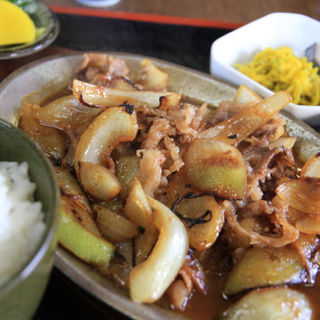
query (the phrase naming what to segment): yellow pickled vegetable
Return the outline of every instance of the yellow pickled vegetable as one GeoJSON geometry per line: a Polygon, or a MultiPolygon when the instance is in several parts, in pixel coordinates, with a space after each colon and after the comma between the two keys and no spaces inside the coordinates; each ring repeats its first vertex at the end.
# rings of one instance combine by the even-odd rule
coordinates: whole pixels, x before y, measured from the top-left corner
{"type": "Polygon", "coordinates": [[[254,56],[253,60],[244,65],[238,64],[234,66],[242,73],[266,87],[275,92],[282,90],[285,90],[291,94],[293,98],[293,103],[304,105],[320,105],[320,77],[318,73],[318,68],[314,67],[312,63],[307,61],[306,57],[298,58],[300,57],[295,56],[292,49],[287,47],[281,47],[277,49],[268,48],[258,53],[254,56]]]}
{"type": "Polygon", "coordinates": [[[27,43],[34,41],[36,37],[36,29],[34,23],[30,17],[20,8],[14,4],[4,0],[0,0],[0,45],[7,45],[27,43]]]}

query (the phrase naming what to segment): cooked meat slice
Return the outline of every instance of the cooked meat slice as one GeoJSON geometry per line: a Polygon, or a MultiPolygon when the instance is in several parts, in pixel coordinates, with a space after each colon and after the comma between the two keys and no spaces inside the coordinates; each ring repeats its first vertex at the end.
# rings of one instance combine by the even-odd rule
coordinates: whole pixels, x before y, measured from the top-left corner
{"type": "Polygon", "coordinates": [[[169,298],[171,303],[171,307],[176,310],[180,310],[183,311],[187,305],[189,300],[190,294],[190,293],[185,283],[182,279],[176,279],[170,286],[167,290],[166,292],[169,298]]]}
{"type": "Polygon", "coordinates": [[[100,85],[104,85],[111,81],[114,78],[127,77],[129,70],[124,60],[120,58],[114,58],[105,54],[99,53],[86,53],[82,62],[78,67],[76,71],[77,74],[83,72],[84,72],[86,78],[89,82],[100,85]]]}
{"type": "Polygon", "coordinates": [[[179,273],[178,277],[171,285],[168,289],[167,292],[173,308],[180,310],[184,310],[188,302],[191,297],[194,286],[199,292],[206,293],[206,283],[203,270],[197,259],[194,258],[190,250],[186,257],[186,260],[179,273]]]}
{"type": "Polygon", "coordinates": [[[154,193],[159,186],[161,182],[162,170],[161,165],[166,160],[162,152],[158,150],[137,150],[137,155],[142,157],[139,164],[140,167],[137,176],[145,192],[149,195],[153,196],[154,193]]]}
{"type": "Polygon", "coordinates": [[[246,236],[250,238],[250,244],[259,247],[282,247],[295,241],[299,238],[299,231],[288,222],[286,216],[287,206],[282,205],[278,203],[274,210],[273,219],[273,223],[279,226],[282,230],[282,234],[280,237],[272,235],[268,236],[262,235],[254,231],[245,229],[238,221],[235,208],[231,201],[226,200],[223,203],[225,210],[225,216],[228,223],[231,228],[235,234],[242,236],[246,236]]]}
{"type": "Polygon", "coordinates": [[[191,127],[191,124],[196,114],[195,108],[194,108],[190,106],[185,106],[185,108],[181,109],[179,113],[180,114],[177,114],[174,120],[175,125],[179,134],[184,136],[186,138],[183,140],[188,140],[192,141],[193,139],[198,137],[199,135],[197,131],[191,127]]]}
{"type": "Polygon", "coordinates": [[[169,168],[169,169],[164,170],[165,175],[167,176],[176,171],[178,171],[183,167],[184,163],[180,155],[180,149],[175,143],[173,138],[169,138],[167,135],[164,139],[164,144],[170,155],[173,162],[169,168]]]}
{"type": "Polygon", "coordinates": [[[170,127],[169,125],[169,121],[165,119],[160,118],[155,120],[150,128],[146,138],[142,143],[141,148],[149,150],[156,149],[156,148],[161,140],[167,135],[170,127]]]}
{"type": "MultiPolygon", "coordinates": [[[[260,187],[260,183],[265,183],[273,178],[277,181],[283,176],[290,174],[290,176],[295,175],[296,167],[293,156],[292,152],[281,147],[268,151],[263,152],[262,149],[258,149],[255,156],[251,155],[252,172],[249,174],[247,182],[247,189],[246,196],[255,201],[261,199],[263,194],[260,187]]],[[[268,190],[273,193],[275,190],[268,190]]]]}
{"type": "Polygon", "coordinates": [[[231,117],[238,112],[243,110],[244,109],[251,105],[249,104],[238,103],[231,101],[224,101],[219,104],[219,105],[212,119],[210,119],[210,123],[214,125],[231,117]]]}

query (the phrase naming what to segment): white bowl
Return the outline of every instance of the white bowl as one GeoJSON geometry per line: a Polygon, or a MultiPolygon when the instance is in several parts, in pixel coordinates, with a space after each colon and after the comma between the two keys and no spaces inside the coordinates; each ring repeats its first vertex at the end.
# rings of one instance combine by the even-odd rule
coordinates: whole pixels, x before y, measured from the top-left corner
{"type": "MultiPolygon", "coordinates": [[[[300,57],[304,56],[305,49],[314,43],[319,42],[320,28],[320,22],[304,15],[292,13],[272,13],[235,30],[218,39],[212,44],[211,49],[210,70],[212,75],[216,77],[227,81],[236,85],[245,84],[259,94],[264,97],[270,96],[273,92],[260,84],[241,73],[232,66],[238,62],[242,64],[249,62],[257,52],[263,50],[268,47],[277,48],[281,46],[291,47],[296,55],[300,57]]],[[[306,106],[290,103],[285,109],[290,112],[296,117],[314,126],[320,125],[320,106],[306,106]]]]}

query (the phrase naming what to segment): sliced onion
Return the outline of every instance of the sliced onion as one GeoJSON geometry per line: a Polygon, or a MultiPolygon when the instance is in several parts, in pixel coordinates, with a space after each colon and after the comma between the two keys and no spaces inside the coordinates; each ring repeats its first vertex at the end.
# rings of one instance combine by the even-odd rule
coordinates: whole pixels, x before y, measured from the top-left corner
{"type": "Polygon", "coordinates": [[[247,184],[247,167],[242,155],[238,149],[228,144],[211,139],[195,139],[190,145],[184,154],[185,168],[188,181],[193,186],[203,191],[212,191],[219,197],[235,199],[240,199],[244,197],[247,184]]]}
{"type": "Polygon", "coordinates": [[[140,158],[139,158],[135,155],[130,155],[126,156],[121,156],[116,162],[116,175],[119,180],[121,185],[121,189],[120,193],[122,198],[125,199],[128,197],[129,191],[133,183],[134,179],[136,175],[139,170],[139,164],[140,158]]]}
{"type": "Polygon", "coordinates": [[[219,235],[224,223],[224,211],[218,204],[213,196],[204,194],[199,196],[195,195],[191,198],[185,198],[176,206],[174,211],[179,213],[186,219],[188,219],[194,223],[191,228],[190,225],[187,229],[191,246],[200,251],[207,249],[213,245],[219,235]],[[200,217],[207,214],[205,213],[209,213],[205,218],[201,219],[200,217]]]}
{"type": "Polygon", "coordinates": [[[107,159],[114,148],[121,142],[134,140],[138,129],[136,115],[134,111],[128,113],[125,108],[119,107],[107,109],[103,112],[93,121],[82,135],[78,143],[75,154],[75,168],[78,175],[79,173],[79,161],[88,162],[104,166],[107,164],[107,159]]]}
{"type": "Polygon", "coordinates": [[[69,208],[62,200],[62,206],[60,223],[59,228],[59,240],[60,244],[69,250],[78,257],[83,260],[98,267],[107,268],[114,251],[114,246],[108,241],[100,236],[89,231],[79,220],[69,208]]]}
{"type": "Polygon", "coordinates": [[[239,262],[237,263],[229,274],[224,288],[223,293],[227,295],[233,295],[248,289],[286,284],[294,284],[303,282],[306,278],[306,274],[301,257],[296,249],[292,247],[287,246],[280,248],[249,248],[244,254],[239,262]]]}
{"type": "Polygon", "coordinates": [[[320,234],[320,215],[311,215],[307,214],[309,215],[305,215],[302,217],[297,219],[295,223],[296,228],[301,232],[313,235],[320,234]]]}
{"type": "Polygon", "coordinates": [[[311,157],[304,165],[301,170],[301,178],[315,178],[320,179],[320,153],[317,153],[311,157]]]}
{"type": "Polygon", "coordinates": [[[277,187],[276,192],[278,196],[288,204],[294,208],[302,212],[312,214],[320,214],[320,182],[314,180],[310,180],[295,179],[291,180],[288,180],[283,183],[277,187]]]}
{"type": "Polygon", "coordinates": [[[61,192],[64,195],[81,200],[81,201],[85,207],[90,208],[88,199],[87,198],[80,185],[74,175],[72,175],[70,171],[67,169],[60,167],[54,167],[57,181],[61,192]]]}
{"type": "Polygon", "coordinates": [[[78,80],[74,80],[73,85],[73,93],[76,98],[80,101],[93,106],[112,107],[117,107],[125,103],[131,103],[137,106],[146,105],[150,107],[158,107],[160,104],[160,98],[164,96],[173,95],[180,97],[180,95],[176,93],[170,92],[141,91],[126,91],[114,89],[113,88],[103,87],[84,82],[78,80]]]}
{"type": "Polygon", "coordinates": [[[234,98],[234,102],[241,103],[246,103],[244,104],[253,103],[257,103],[261,101],[262,99],[261,97],[247,86],[244,84],[243,84],[239,86],[239,87],[234,98]]]}
{"type": "Polygon", "coordinates": [[[150,218],[152,214],[151,208],[147,200],[146,196],[138,179],[135,178],[134,183],[132,187],[126,202],[125,209],[125,213],[127,217],[138,225],[146,228],[149,222],[150,218]]]}
{"type": "Polygon", "coordinates": [[[136,91],[138,90],[134,84],[128,79],[124,77],[119,77],[121,78],[112,79],[108,84],[108,86],[112,88],[117,90],[132,91],[136,91]]]}
{"type": "Polygon", "coordinates": [[[114,243],[121,241],[127,241],[135,237],[138,233],[138,226],[123,216],[117,213],[111,211],[100,205],[94,204],[93,209],[97,216],[96,222],[99,230],[107,239],[114,243]]]}
{"type": "Polygon", "coordinates": [[[201,138],[214,138],[217,140],[225,142],[233,145],[237,145],[257,129],[269,120],[292,100],[290,95],[284,91],[280,91],[270,97],[265,99],[258,103],[247,108],[230,118],[219,123],[213,127],[203,131],[200,135],[201,138]]]}
{"type": "MultiPolygon", "coordinates": [[[[280,124],[272,134],[270,137],[270,140],[271,142],[275,141],[280,138],[285,134],[285,129],[283,124],[280,124]]],[[[294,143],[293,144],[295,143],[296,139],[297,138],[294,138],[294,143]]],[[[289,139],[288,141],[293,140],[293,139],[289,139]]],[[[278,115],[278,117],[282,117],[280,116],[278,115]]],[[[289,144],[290,146],[290,143],[289,144]]]]}
{"type": "Polygon", "coordinates": [[[159,238],[147,260],[141,263],[131,270],[129,281],[129,286],[131,299],[136,302],[142,302],[151,303],[159,299],[170,285],[177,275],[184,262],[188,248],[188,236],[184,226],[181,222],[170,209],[155,199],[148,197],[148,201],[153,210],[153,215],[155,223],[160,232],[159,238]]]}
{"type": "Polygon", "coordinates": [[[170,208],[174,202],[180,197],[188,193],[193,191],[197,191],[197,189],[191,187],[191,186],[188,182],[187,177],[185,171],[185,166],[178,171],[176,172],[171,176],[173,176],[169,183],[167,190],[167,204],[170,208]]]}
{"type": "Polygon", "coordinates": [[[62,205],[65,211],[68,211],[73,214],[73,215],[79,222],[82,226],[93,234],[100,236],[100,232],[97,228],[96,224],[92,218],[87,208],[77,199],[62,195],[61,198],[62,205]]]}
{"type": "Polygon", "coordinates": [[[39,109],[35,112],[35,117],[43,124],[55,127],[65,131],[75,131],[87,126],[93,119],[93,118],[97,116],[101,110],[87,107],[82,105],[73,95],[69,95],[57,99],[50,103],[39,109]]]}
{"type": "Polygon", "coordinates": [[[138,179],[134,178],[134,182],[128,197],[126,203],[124,210],[127,217],[138,225],[144,228],[144,232],[138,234],[135,238],[135,259],[137,265],[146,259],[150,253],[156,241],[158,236],[158,232],[152,218],[152,211],[148,201],[140,183],[138,179]]]}
{"type": "Polygon", "coordinates": [[[160,99],[160,104],[159,108],[162,110],[167,110],[170,108],[174,107],[179,108],[180,96],[179,96],[175,94],[168,94],[170,95],[162,96],[160,99]]]}
{"type": "Polygon", "coordinates": [[[275,149],[279,147],[284,147],[289,150],[292,149],[296,141],[296,138],[294,137],[281,137],[277,139],[270,143],[269,148],[271,150],[275,149]]]}
{"type": "Polygon", "coordinates": [[[141,62],[142,72],[141,79],[139,82],[144,88],[153,89],[153,90],[162,89],[166,88],[168,80],[168,74],[160,69],[154,65],[150,59],[145,59],[141,62]]]}
{"type": "Polygon", "coordinates": [[[157,240],[159,235],[159,233],[152,219],[152,217],[148,222],[148,224],[145,229],[143,233],[139,233],[134,239],[135,243],[135,261],[137,265],[141,263],[147,259],[157,240]]]}
{"type": "Polygon", "coordinates": [[[251,291],[222,314],[221,320],[268,320],[274,319],[289,320],[311,320],[312,316],[312,309],[309,300],[304,294],[289,288],[283,287],[278,288],[273,288],[251,291]]]}
{"type": "Polygon", "coordinates": [[[39,105],[28,103],[24,104],[24,110],[20,120],[19,126],[35,143],[39,145],[43,152],[49,157],[59,160],[63,157],[67,148],[68,141],[67,140],[64,133],[55,128],[49,127],[42,125],[39,120],[35,116],[36,112],[41,109],[39,105]]]}
{"type": "Polygon", "coordinates": [[[116,176],[108,169],[106,167],[88,162],[79,161],[79,179],[83,187],[90,195],[99,200],[106,201],[112,199],[118,195],[121,189],[120,183],[116,176]]]}

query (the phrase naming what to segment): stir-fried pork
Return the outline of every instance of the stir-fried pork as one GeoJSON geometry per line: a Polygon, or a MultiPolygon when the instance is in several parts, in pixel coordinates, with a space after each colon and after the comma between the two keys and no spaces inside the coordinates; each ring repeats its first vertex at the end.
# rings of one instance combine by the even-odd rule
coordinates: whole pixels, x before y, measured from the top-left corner
{"type": "MultiPolygon", "coordinates": [[[[297,250],[309,275],[309,282],[313,284],[320,263],[319,240],[317,235],[301,233],[294,222],[303,214],[297,210],[293,213],[292,209],[277,193],[277,187],[286,179],[299,179],[299,173],[291,146],[283,146],[280,137],[286,137],[285,127],[286,122],[283,116],[274,114],[264,121],[259,120],[260,127],[254,126],[254,121],[249,133],[241,132],[242,137],[240,141],[236,132],[219,140],[219,130],[215,131],[221,121],[225,121],[260,104],[229,101],[221,102],[214,113],[206,104],[198,106],[180,100],[180,95],[162,96],[159,100],[159,106],[150,107],[147,103],[135,103],[133,95],[126,95],[134,101],[122,104],[131,106],[127,113],[137,115],[135,137],[118,144],[114,150],[103,155],[104,164],[122,184],[122,190],[112,201],[98,202],[104,207],[122,214],[135,177],[141,185],[130,198],[133,202],[130,207],[138,210],[129,215],[130,225],[135,228],[135,240],[116,244],[116,254],[112,265],[107,271],[102,269],[103,274],[111,274],[123,286],[127,286],[130,271],[138,261],[147,259],[161,230],[157,230],[147,196],[151,196],[167,204],[177,203],[183,199],[190,202],[181,208],[186,211],[172,210],[183,223],[182,227],[196,243],[201,242],[198,249],[190,248],[183,264],[167,291],[171,306],[178,310],[184,310],[196,291],[206,295],[208,283],[204,275],[206,271],[213,272],[214,266],[205,262],[211,259],[197,259],[194,257],[220,257],[215,263],[220,265],[217,274],[226,276],[231,267],[223,261],[233,261],[234,266],[241,260],[249,247],[269,247],[278,248],[288,246],[297,250]],[[192,166],[188,167],[186,152],[192,143],[203,137],[218,142],[213,155],[204,146],[198,154],[188,154],[196,166],[200,163],[199,172],[192,166]],[[241,163],[245,182],[241,196],[231,194],[231,187],[222,183],[236,185],[239,163],[241,163]],[[216,189],[210,188],[210,179],[224,180],[216,189]],[[190,200],[206,196],[205,208],[190,200]],[[148,241],[148,252],[135,252],[135,245],[140,251],[144,241],[148,241]],[[191,172],[201,181],[198,185],[187,175],[191,172]],[[117,178],[115,168],[120,162],[123,169],[117,178]],[[205,228],[207,222],[212,223],[215,234],[205,228]],[[211,242],[205,236],[207,232],[215,240],[211,242]],[[206,130],[213,130],[214,135],[206,134],[206,130]],[[209,186],[202,186],[204,179],[209,186]],[[221,157],[215,155],[221,149],[221,157]],[[223,193],[217,192],[226,187],[223,193]]],[[[149,60],[144,62],[141,79],[129,79],[129,70],[124,60],[97,53],[87,53],[76,71],[77,77],[99,86],[97,93],[106,86],[112,88],[116,82],[131,92],[140,93],[146,88],[162,93],[167,82],[167,74],[156,69],[149,60]]],[[[69,150],[55,161],[72,172],[74,164],[74,154],[80,137],[101,110],[88,107],[69,95],[69,105],[54,103],[42,108],[38,107],[22,119],[22,128],[26,128],[28,123],[35,123],[39,126],[53,127],[70,138],[62,147],[69,150]]],[[[91,196],[86,202],[96,202],[91,196]]],[[[110,107],[106,104],[102,109],[110,107]]]]}

